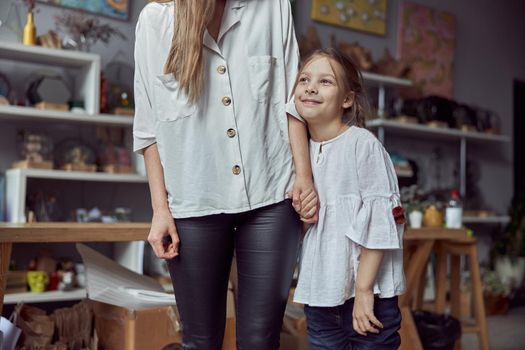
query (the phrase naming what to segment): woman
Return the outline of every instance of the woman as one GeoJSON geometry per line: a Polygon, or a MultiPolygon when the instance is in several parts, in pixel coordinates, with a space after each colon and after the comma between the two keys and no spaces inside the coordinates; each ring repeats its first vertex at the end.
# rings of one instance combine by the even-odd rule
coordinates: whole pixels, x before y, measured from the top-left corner
{"type": "Polygon", "coordinates": [[[238,273],[237,302],[237,349],[279,349],[279,334],[297,253],[301,223],[285,193],[293,189],[294,207],[304,213],[302,220],[316,221],[317,196],[313,186],[304,124],[285,114],[285,103],[291,95],[298,64],[298,52],[288,0],[178,0],[174,2],[153,2],[144,7],[137,24],[135,50],[135,93],[134,150],[144,154],[151,194],[153,217],[148,239],[157,257],[167,259],[183,327],[183,345],[185,349],[220,349],[224,332],[227,284],[232,257],[235,251],[238,273]]]}

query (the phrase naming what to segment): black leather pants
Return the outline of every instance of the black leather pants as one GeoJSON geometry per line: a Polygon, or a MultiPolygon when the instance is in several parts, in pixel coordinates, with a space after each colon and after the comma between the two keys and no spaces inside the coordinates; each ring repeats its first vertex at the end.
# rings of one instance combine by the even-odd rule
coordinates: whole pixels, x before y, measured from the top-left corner
{"type": "Polygon", "coordinates": [[[230,268],[234,251],[237,260],[238,278],[236,309],[236,326],[237,350],[266,350],[279,349],[279,340],[282,321],[297,255],[301,224],[288,199],[280,203],[238,214],[223,214],[175,220],[181,242],[178,256],[168,262],[183,329],[183,349],[220,350],[224,336],[227,288],[230,268]]]}

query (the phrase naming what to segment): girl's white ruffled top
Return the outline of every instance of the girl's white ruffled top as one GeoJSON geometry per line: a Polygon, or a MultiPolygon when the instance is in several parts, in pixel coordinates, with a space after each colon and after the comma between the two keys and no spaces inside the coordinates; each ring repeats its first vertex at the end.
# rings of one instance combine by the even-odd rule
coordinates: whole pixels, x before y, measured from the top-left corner
{"type": "Polygon", "coordinates": [[[305,237],[303,244],[298,285],[295,292],[294,301],[312,306],[336,306],[355,296],[355,284],[359,262],[361,247],[372,249],[384,249],[385,253],[374,286],[374,293],[383,298],[391,297],[404,293],[405,283],[403,268],[403,225],[396,224],[392,211],[396,207],[401,205],[397,179],[392,162],[387,152],[375,136],[365,129],[352,126],[334,139],[322,142],[310,141],[310,151],[313,174],[320,200],[319,220],[317,224],[310,227],[305,237]]]}

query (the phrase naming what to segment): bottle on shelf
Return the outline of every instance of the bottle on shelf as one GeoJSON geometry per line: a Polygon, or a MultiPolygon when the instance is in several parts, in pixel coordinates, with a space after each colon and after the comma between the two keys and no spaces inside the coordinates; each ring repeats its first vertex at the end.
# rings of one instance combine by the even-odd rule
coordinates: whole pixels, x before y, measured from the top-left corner
{"type": "Polygon", "coordinates": [[[447,205],[445,212],[445,222],[447,228],[462,228],[462,223],[463,209],[461,200],[459,194],[459,190],[455,189],[451,191],[450,198],[447,205]]]}

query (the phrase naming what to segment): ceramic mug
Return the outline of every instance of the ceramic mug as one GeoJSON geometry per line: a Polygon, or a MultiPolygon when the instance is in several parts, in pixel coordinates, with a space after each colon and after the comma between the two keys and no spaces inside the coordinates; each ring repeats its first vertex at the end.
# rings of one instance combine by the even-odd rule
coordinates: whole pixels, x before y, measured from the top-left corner
{"type": "Polygon", "coordinates": [[[31,292],[36,293],[41,293],[45,291],[46,287],[49,282],[49,277],[46,271],[28,271],[27,274],[27,281],[29,285],[31,292]]]}
{"type": "Polygon", "coordinates": [[[411,228],[418,229],[422,227],[422,224],[423,214],[421,211],[415,210],[409,213],[409,223],[411,228]]]}

